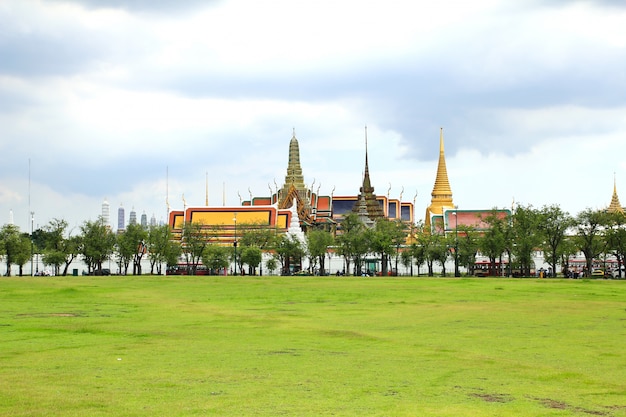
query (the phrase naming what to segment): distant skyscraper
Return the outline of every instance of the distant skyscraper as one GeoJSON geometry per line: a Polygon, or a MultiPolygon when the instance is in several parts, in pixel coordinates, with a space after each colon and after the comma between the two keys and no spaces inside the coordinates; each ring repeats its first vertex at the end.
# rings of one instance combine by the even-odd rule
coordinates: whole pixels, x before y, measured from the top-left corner
{"type": "Polygon", "coordinates": [[[150,226],[154,227],[155,226],[157,225],[157,221],[155,216],[154,213],[153,214],[150,220],[150,226]]]}
{"type": "Polygon", "coordinates": [[[137,224],[137,215],[135,210],[134,207],[131,210],[129,218],[129,225],[133,224],[137,224]]]}
{"type": "Polygon", "coordinates": [[[104,225],[106,226],[110,226],[110,205],[107,200],[106,197],[104,201],[102,204],[102,220],[104,225]]]}
{"type": "Polygon", "coordinates": [[[145,228],[147,228],[148,225],[147,216],[145,212],[143,212],[141,216],[141,226],[145,228]]]}
{"type": "Polygon", "coordinates": [[[118,230],[125,230],[125,212],[124,208],[122,204],[120,204],[120,206],[118,209],[118,230]]]}

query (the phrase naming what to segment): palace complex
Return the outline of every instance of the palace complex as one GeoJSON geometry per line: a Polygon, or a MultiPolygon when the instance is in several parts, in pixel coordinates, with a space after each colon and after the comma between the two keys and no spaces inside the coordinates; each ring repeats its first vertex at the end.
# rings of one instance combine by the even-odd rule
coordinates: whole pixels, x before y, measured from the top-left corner
{"type": "Polygon", "coordinates": [[[311,228],[318,227],[335,232],[343,217],[350,212],[356,213],[366,225],[372,224],[379,218],[386,218],[414,224],[414,203],[375,194],[375,190],[371,183],[369,168],[366,136],[365,160],[363,180],[357,195],[320,195],[318,190],[309,189],[305,184],[300,159],[299,144],[294,132],[289,144],[289,155],[286,175],[283,185],[270,195],[254,197],[238,206],[225,207],[215,206],[191,206],[169,212],[169,222],[175,234],[180,235],[183,225],[187,222],[199,223],[205,227],[214,229],[218,240],[226,244],[231,244],[236,240],[237,225],[251,225],[275,229],[278,232],[286,233],[295,220],[299,222],[301,230],[305,232],[311,228]]]}
{"type": "MultiPolygon", "coordinates": [[[[373,225],[378,218],[399,220],[415,226],[415,201],[411,202],[376,194],[370,178],[368,159],[366,129],[365,134],[365,152],[363,178],[357,195],[320,195],[319,191],[306,187],[300,160],[300,147],[294,132],[289,143],[288,163],[284,182],[282,186],[270,191],[271,195],[253,197],[237,206],[186,206],[181,210],[172,210],[169,214],[169,223],[175,235],[180,236],[185,222],[197,223],[212,230],[219,242],[232,245],[237,239],[237,227],[253,225],[257,227],[270,228],[279,233],[302,233],[314,227],[336,232],[344,216],[349,213],[356,213],[366,225],[373,225]]],[[[441,129],[439,140],[439,159],[430,204],[426,209],[424,220],[424,231],[429,232],[447,233],[456,231],[460,226],[470,226],[483,231],[487,225],[484,221],[485,216],[495,213],[499,217],[504,218],[512,215],[512,209],[481,208],[474,210],[460,209],[454,204],[452,191],[448,177],[445,158],[443,129],[441,129]]],[[[625,213],[619,201],[614,182],[613,196],[608,211],[625,213]]]]}

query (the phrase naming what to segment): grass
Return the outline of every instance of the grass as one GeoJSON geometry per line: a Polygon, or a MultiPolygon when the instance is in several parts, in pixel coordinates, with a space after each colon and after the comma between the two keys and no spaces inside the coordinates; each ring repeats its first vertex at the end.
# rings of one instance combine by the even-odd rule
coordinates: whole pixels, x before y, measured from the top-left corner
{"type": "Polygon", "coordinates": [[[265,277],[261,278],[161,277],[0,278],[0,416],[281,416],[521,416],[626,416],[626,288],[624,282],[601,280],[588,281],[517,279],[390,279],[265,277]]]}

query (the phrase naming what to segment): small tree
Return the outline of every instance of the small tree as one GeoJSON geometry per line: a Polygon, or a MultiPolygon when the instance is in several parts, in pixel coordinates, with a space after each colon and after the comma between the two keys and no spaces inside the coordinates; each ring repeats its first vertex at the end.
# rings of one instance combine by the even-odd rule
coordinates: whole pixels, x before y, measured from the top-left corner
{"type": "Polygon", "coordinates": [[[556,276],[556,267],[560,262],[563,257],[564,252],[566,248],[566,233],[569,228],[573,226],[573,219],[568,213],[564,212],[556,205],[545,206],[539,211],[540,218],[539,225],[539,229],[541,233],[542,241],[541,246],[544,252],[544,258],[551,266],[554,276],[556,276]]]}
{"type": "Polygon", "coordinates": [[[490,259],[490,275],[493,276],[500,275],[500,271],[496,271],[496,263],[499,259],[501,264],[502,254],[510,247],[507,230],[509,226],[509,219],[500,217],[497,210],[493,208],[492,212],[483,219],[489,226],[480,239],[479,238],[478,244],[481,252],[490,259]]]}
{"type": "Polygon", "coordinates": [[[262,251],[258,247],[252,246],[242,247],[240,258],[242,264],[247,264],[249,267],[249,275],[256,275],[256,269],[262,261],[262,251]]]}
{"type": "Polygon", "coordinates": [[[603,211],[598,211],[590,209],[586,209],[578,214],[576,218],[576,236],[575,241],[578,248],[582,251],[585,256],[586,264],[586,269],[585,273],[587,276],[591,273],[594,259],[604,252],[605,242],[602,235],[603,231],[603,225],[606,224],[606,213],[603,211]]]}
{"type": "Polygon", "coordinates": [[[160,275],[162,272],[162,264],[164,263],[168,266],[174,266],[178,263],[178,259],[182,253],[180,243],[173,240],[171,229],[169,225],[161,225],[157,226],[151,226],[148,230],[147,244],[148,256],[150,262],[151,274],[155,273],[156,266],[156,273],[160,275]]]}
{"type": "Polygon", "coordinates": [[[302,243],[294,236],[287,234],[277,238],[275,249],[276,255],[282,266],[282,274],[285,275],[289,274],[292,261],[300,262],[305,253],[302,243]]]}
{"type": "Polygon", "coordinates": [[[113,234],[101,219],[94,221],[85,221],[81,228],[82,235],[80,252],[82,255],[90,273],[97,270],[101,270],[103,262],[109,259],[114,249],[116,239],[113,234]]]}
{"type": "Polygon", "coordinates": [[[268,259],[265,261],[266,267],[272,276],[274,274],[278,266],[278,263],[275,257],[272,257],[268,259]]]}
{"type": "Polygon", "coordinates": [[[141,268],[140,263],[144,253],[146,253],[146,247],[145,242],[148,236],[147,232],[139,223],[132,223],[134,224],[129,224],[125,231],[118,235],[117,236],[117,250],[120,261],[120,265],[124,267],[123,272],[124,275],[128,273],[128,268],[131,261],[133,262],[133,274],[136,275],[141,274],[141,268]]]}
{"type": "Polygon", "coordinates": [[[190,268],[189,275],[195,275],[203,253],[212,238],[214,237],[215,233],[201,224],[197,223],[188,222],[183,226],[182,243],[182,250],[188,266],[190,268]]]}
{"type": "Polygon", "coordinates": [[[307,248],[309,255],[319,263],[320,269],[320,275],[326,275],[325,264],[326,255],[329,247],[333,245],[334,239],[332,233],[321,229],[313,229],[308,231],[306,236],[307,240],[307,248]]]}
{"type": "Polygon", "coordinates": [[[216,244],[210,244],[206,246],[206,247],[202,255],[202,261],[205,266],[210,270],[211,274],[218,273],[222,270],[228,269],[230,251],[228,247],[223,246],[216,244]]]}

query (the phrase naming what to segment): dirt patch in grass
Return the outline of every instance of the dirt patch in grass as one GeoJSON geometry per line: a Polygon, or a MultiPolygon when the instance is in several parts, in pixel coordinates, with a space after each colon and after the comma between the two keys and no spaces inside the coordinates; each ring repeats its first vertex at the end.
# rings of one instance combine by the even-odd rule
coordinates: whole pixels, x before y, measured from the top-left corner
{"type": "Polygon", "coordinates": [[[473,397],[480,399],[486,402],[499,403],[505,403],[510,402],[514,399],[510,396],[505,394],[487,393],[475,393],[469,395],[473,397]]]}
{"type": "Polygon", "coordinates": [[[547,398],[536,398],[536,400],[542,403],[547,408],[563,410],[568,410],[591,415],[606,416],[611,414],[604,411],[591,410],[580,407],[575,407],[563,402],[547,398]]]}
{"type": "Polygon", "coordinates": [[[18,314],[15,316],[20,317],[34,317],[38,318],[51,317],[79,317],[83,315],[78,313],[61,312],[57,312],[55,313],[26,313],[18,314]]]}

